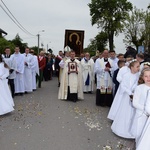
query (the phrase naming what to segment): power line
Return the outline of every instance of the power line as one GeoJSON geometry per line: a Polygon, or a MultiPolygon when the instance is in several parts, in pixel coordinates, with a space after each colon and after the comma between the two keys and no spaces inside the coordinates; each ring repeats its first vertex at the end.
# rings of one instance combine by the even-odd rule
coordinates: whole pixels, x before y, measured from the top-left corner
{"type": "Polygon", "coordinates": [[[20,29],[24,32],[25,32],[13,19],[12,17],[11,19],[11,17],[3,7],[0,3],[0,6],[3,10],[9,17],[20,29]]]}
{"type": "Polygon", "coordinates": [[[6,6],[6,4],[1,0],[2,3],[3,3],[4,6],[5,6],[5,8],[8,10],[8,12],[3,7],[1,4],[0,6],[3,10],[9,17],[22,31],[25,32],[26,34],[32,35],[32,36],[36,36],[30,33],[28,30],[25,29],[24,27],[19,23],[19,21],[16,19],[16,17],[12,14],[12,12],[9,10],[9,8],[6,6]],[[10,16],[9,13],[12,15],[10,16]],[[8,13],[8,12],[10,12],[8,13]],[[12,17],[11,17],[12,16],[12,17]],[[13,18],[12,18],[13,17],[13,18]]]}

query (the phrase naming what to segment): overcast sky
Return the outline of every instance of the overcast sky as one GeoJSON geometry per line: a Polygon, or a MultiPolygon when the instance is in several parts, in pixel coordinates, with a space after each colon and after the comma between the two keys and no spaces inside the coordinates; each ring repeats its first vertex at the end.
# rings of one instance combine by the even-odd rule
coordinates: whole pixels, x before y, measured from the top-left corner
{"type": "MultiPolygon", "coordinates": [[[[35,35],[40,34],[40,43],[44,43],[44,48],[47,49],[47,44],[49,49],[51,47],[56,55],[59,50],[63,50],[64,45],[64,41],[65,29],[83,30],[85,31],[84,48],[90,43],[90,39],[95,37],[100,30],[95,26],[97,25],[91,26],[91,18],[89,8],[87,5],[91,0],[3,0],[12,13],[22,25],[25,28],[32,34],[35,35]],[[46,32],[39,32],[43,30],[46,32]]],[[[25,33],[15,25],[2,9],[0,6],[0,27],[9,34],[5,38],[10,40],[14,38],[17,32],[23,40],[23,42],[28,43],[28,46],[37,46],[38,41],[36,36],[32,36],[25,33]]],[[[123,44],[123,34],[115,38],[115,49],[118,54],[120,52],[125,53],[125,44],[123,44]]],[[[146,9],[149,3],[149,0],[130,0],[131,3],[138,8],[146,9]]],[[[0,4],[4,7],[2,4],[1,0],[0,0],[0,4]]]]}

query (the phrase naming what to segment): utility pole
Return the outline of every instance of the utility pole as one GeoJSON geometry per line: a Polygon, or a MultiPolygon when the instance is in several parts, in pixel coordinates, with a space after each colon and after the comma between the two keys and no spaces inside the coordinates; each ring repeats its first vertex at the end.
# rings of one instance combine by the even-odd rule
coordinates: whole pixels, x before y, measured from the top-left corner
{"type": "Polygon", "coordinates": [[[42,30],[38,32],[37,36],[38,38],[38,53],[39,55],[40,43],[40,33],[39,35],[40,32],[44,32],[46,30],[42,30]]]}
{"type": "Polygon", "coordinates": [[[47,45],[47,53],[48,51],[48,43],[47,45]]]}
{"type": "Polygon", "coordinates": [[[37,34],[38,38],[38,55],[39,53],[39,42],[40,34],[37,34]]]}

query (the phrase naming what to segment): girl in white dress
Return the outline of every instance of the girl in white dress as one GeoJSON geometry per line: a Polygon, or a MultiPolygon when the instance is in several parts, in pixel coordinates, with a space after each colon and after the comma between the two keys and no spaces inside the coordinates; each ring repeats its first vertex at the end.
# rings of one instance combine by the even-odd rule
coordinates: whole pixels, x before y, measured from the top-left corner
{"type": "Polygon", "coordinates": [[[150,62],[144,62],[143,64],[143,68],[150,68],[150,62]]]}
{"type": "Polygon", "coordinates": [[[9,70],[6,66],[6,64],[2,61],[2,57],[0,53],[0,115],[4,115],[4,114],[12,112],[14,110],[13,105],[14,107],[14,104],[11,94],[8,84],[7,79],[6,79],[9,75],[9,70]]]}
{"type": "Polygon", "coordinates": [[[134,138],[129,131],[132,118],[132,116],[134,109],[132,106],[132,104],[131,100],[133,96],[133,93],[137,85],[137,84],[139,77],[139,73],[140,65],[138,61],[137,60],[133,60],[129,65],[130,71],[126,73],[123,77],[122,81],[120,84],[120,89],[117,93],[118,98],[121,99],[121,102],[119,106],[115,116],[114,119],[113,123],[111,127],[112,131],[117,135],[124,138],[134,138]]]}
{"type": "Polygon", "coordinates": [[[136,145],[137,145],[140,137],[142,133],[144,127],[148,118],[147,113],[145,111],[145,106],[147,99],[148,101],[147,96],[147,91],[150,90],[150,86],[148,86],[145,76],[147,76],[147,70],[149,69],[144,69],[141,73],[139,82],[140,85],[136,87],[133,98],[133,106],[135,109],[135,114],[133,116],[133,122],[131,128],[131,133],[134,137],[135,136],[136,141],[136,145]]]}
{"type": "MultiPolygon", "coordinates": [[[[136,143],[136,147],[137,149],[135,150],[150,150],[150,139],[149,141],[150,133],[150,117],[148,117],[148,119],[140,137],[138,141],[138,143],[136,143]]],[[[145,90],[144,92],[143,89],[139,92],[143,93],[142,92],[146,95],[147,98],[145,99],[147,99],[145,103],[145,107],[143,108],[144,114],[147,114],[145,115],[150,116],[150,68],[147,68],[143,70],[144,72],[143,79],[145,83],[145,86],[147,86],[147,91],[145,90]]]]}

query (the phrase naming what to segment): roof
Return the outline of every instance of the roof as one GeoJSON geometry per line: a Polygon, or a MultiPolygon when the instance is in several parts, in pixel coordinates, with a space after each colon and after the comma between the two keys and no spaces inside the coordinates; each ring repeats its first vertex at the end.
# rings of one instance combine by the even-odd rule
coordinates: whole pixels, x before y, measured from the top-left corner
{"type": "Polygon", "coordinates": [[[6,35],[8,34],[3,30],[0,28],[0,33],[2,33],[6,35]]]}

